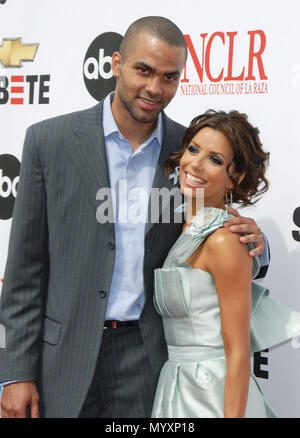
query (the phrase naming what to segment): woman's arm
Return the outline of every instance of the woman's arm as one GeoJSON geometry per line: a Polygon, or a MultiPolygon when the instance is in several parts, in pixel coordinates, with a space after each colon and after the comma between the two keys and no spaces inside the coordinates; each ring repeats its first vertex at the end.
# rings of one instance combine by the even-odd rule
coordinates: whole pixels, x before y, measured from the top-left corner
{"type": "MultiPolygon", "coordinates": [[[[215,281],[219,303],[226,362],[226,373],[224,403],[224,417],[232,417],[236,418],[244,416],[247,402],[250,373],[250,327],[251,305],[251,283],[252,259],[249,255],[247,245],[239,243],[239,236],[224,228],[218,230],[206,239],[201,252],[201,259],[202,267],[213,275],[215,281]]],[[[198,267],[196,262],[194,267],[198,267]]]]}

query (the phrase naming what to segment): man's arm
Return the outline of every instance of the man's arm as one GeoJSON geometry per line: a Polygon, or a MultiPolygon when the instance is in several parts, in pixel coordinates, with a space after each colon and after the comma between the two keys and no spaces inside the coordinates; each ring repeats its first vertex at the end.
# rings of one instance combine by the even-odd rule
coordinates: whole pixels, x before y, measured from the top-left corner
{"type": "Polygon", "coordinates": [[[39,418],[39,396],[34,382],[31,381],[27,382],[22,382],[7,384],[3,389],[1,400],[1,418],[25,418],[27,415],[27,408],[29,408],[31,418],[39,418]]]}
{"type": "Polygon", "coordinates": [[[250,256],[259,256],[260,264],[260,270],[255,279],[264,278],[267,272],[269,264],[270,258],[270,254],[268,242],[265,236],[261,231],[255,221],[251,218],[240,216],[237,210],[229,208],[228,213],[236,217],[230,219],[224,223],[224,227],[229,227],[230,230],[235,233],[244,233],[248,234],[240,237],[240,241],[244,243],[251,243],[255,246],[253,250],[249,251],[250,256]]]}
{"type": "MultiPolygon", "coordinates": [[[[38,371],[40,336],[42,325],[42,313],[44,294],[48,273],[48,236],[46,214],[46,193],[42,171],[32,128],[29,128],[25,139],[17,197],[15,202],[6,268],[0,302],[0,322],[5,328],[5,348],[0,348],[0,381],[22,380],[33,381],[38,379],[38,371]]],[[[11,395],[13,387],[21,389],[25,386],[32,388],[33,383],[28,386],[28,382],[10,384],[3,389],[2,401],[8,387],[11,395]]]]}
{"type": "Polygon", "coordinates": [[[260,268],[259,272],[258,273],[255,278],[256,279],[263,278],[265,277],[269,267],[270,261],[270,250],[268,242],[266,237],[263,232],[262,234],[265,242],[265,251],[259,256],[260,268]]]}

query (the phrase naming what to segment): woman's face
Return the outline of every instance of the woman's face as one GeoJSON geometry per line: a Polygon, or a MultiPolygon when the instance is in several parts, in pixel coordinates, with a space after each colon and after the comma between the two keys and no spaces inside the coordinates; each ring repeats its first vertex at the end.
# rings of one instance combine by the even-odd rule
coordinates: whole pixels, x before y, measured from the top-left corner
{"type": "Polygon", "coordinates": [[[205,127],[194,136],[183,155],[180,161],[180,185],[181,191],[185,196],[194,198],[197,197],[196,189],[204,188],[204,206],[211,206],[219,208],[224,208],[224,196],[227,189],[232,189],[233,185],[226,172],[226,168],[233,158],[233,151],[231,146],[225,135],[220,132],[209,127],[205,127]]]}

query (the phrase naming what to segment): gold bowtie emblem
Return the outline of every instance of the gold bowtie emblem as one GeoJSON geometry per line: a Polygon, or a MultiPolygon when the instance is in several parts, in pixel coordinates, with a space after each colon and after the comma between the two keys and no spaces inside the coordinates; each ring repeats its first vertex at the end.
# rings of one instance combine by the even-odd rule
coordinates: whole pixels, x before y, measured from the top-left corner
{"type": "Polygon", "coordinates": [[[21,44],[21,37],[16,39],[3,39],[3,43],[0,47],[0,61],[4,67],[22,67],[22,61],[33,61],[39,44],[21,44]]]}

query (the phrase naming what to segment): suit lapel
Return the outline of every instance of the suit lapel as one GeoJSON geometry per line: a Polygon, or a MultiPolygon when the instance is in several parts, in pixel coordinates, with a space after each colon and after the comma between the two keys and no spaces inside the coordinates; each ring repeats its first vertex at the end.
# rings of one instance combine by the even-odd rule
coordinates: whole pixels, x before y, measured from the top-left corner
{"type": "MultiPolygon", "coordinates": [[[[165,188],[171,191],[173,189],[179,186],[174,184],[174,180],[167,177],[164,173],[164,164],[169,155],[179,149],[179,144],[178,133],[172,129],[170,120],[163,114],[164,134],[163,139],[163,143],[161,149],[153,182],[152,189],[159,189],[165,188]],[[176,144],[178,146],[176,149],[176,144]]],[[[148,221],[145,226],[145,234],[147,234],[155,223],[151,217],[151,199],[150,197],[148,208],[148,221]]],[[[165,207],[170,209],[170,203],[165,207]]],[[[160,217],[163,213],[162,211],[159,214],[160,217]]]]}
{"type": "Polygon", "coordinates": [[[109,188],[110,184],[105,145],[102,124],[102,111],[103,107],[102,102],[91,109],[79,113],[78,121],[74,129],[74,139],[69,150],[72,159],[78,171],[87,194],[90,197],[96,208],[99,204],[96,200],[96,195],[99,189],[104,188],[109,188]]]}

